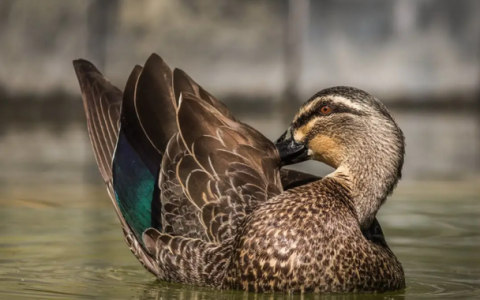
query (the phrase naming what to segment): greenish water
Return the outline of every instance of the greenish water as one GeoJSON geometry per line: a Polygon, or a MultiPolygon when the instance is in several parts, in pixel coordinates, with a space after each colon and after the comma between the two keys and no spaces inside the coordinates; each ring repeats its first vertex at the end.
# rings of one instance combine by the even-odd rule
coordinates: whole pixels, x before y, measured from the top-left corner
{"type": "Polygon", "coordinates": [[[143,269],[126,247],[113,209],[104,195],[92,197],[83,205],[72,204],[72,200],[37,203],[32,200],[15,205],[15,200],[0,200],[0,299],[207,299],[357,299],[480,299],[480,215],[478,197],[450,199],[408,198],[392,198],[382,209],[379,216],[389,243],[402,262],[406,272],[408,288],[404,291],[387,294],[368,295],[340,294],[316,295],[252,294],[235,291],[221,291],[159,282],[143,269]]]}

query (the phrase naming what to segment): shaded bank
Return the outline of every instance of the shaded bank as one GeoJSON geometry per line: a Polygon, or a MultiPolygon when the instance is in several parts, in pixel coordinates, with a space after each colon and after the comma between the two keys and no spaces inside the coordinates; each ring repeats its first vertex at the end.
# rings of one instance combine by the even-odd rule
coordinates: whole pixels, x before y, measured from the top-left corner
{"type": "MultiPolygon", "coordinates": [[[[74,94],[60,90],[42,94],[32,93],[8,93],[0,87],[0,125],[14,125],[20,127],[36,126],[40,123],[55,130],[61,130],[65,124],[72,122],[83,122],[85,118],[80,93],[74,94]]],[[[427,113],[436,112],[464,113],[478,111],[480,121],[480,90],[478,93],[466,92],[453,92],[441,94],[417,94],[412,96],[404,95],[392,95],[388,97],[380,97],[381,101],[385,103],[389,109],[402,112],[423,112],[427,113]]],[[[279,112],[280,96],[229,94],[217,97],[230,108],[235,115],[247,117],[259,116],[264,117],[269,117],[279,112]]],[[[293,115],[303,102],[301,99],[298,103],[292,105],[293,109],[289,113],[293,115]]],[[[306,94],[304,100],[308,99],[306,94]]]]}
{"type": "MultiPolygon", "coordinates": [[[[53,182],[51,183],[94,183],[101,182],[88,138],[84,111],[80,96],[62,92],[48,95],[16,95],[8,97],[2,96],[0,103],[0,182],[4,184],[53,182]]],[[[437,180],[460,181],[478,180],[480,176],[479,160],[480,156],[480,114],[475,95],[445,95],[444,99],[434,96],[420,103],[411,98],[398,98],[382,99],[387,105],[405,133],[407,144],[404,177],[405,181],[420,180],[433,181],[437,180]]],[[[258,129],[271,139],[276,139],[282,132],[285,127],[280,114],[278,100],[273,97],[261,97],[253,98],[231,95],[219,98],[223,100],[238,118],[258,129]]],[[[305,163],[297,167],[321,175],[329,172],[329,168],[317,163],[305,163]]]]}

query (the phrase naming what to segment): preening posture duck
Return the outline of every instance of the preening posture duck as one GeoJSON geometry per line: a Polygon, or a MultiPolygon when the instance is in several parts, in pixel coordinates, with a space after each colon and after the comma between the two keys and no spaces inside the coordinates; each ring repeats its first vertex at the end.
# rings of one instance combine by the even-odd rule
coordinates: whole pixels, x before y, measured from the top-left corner
{"type": "Polygon", "coordinates": [[[131,73],[123,93],[113,85],[87,60],[75,60],[74,66],[81,88],[89,132],[97,163],[122,226],[125,239],[131,250],[148,271],[165,281],[227,289],[238,289],[257,292],[383,292],[405,288],[404,269],[385,241],[381,228],[375,217],[378,210],[400,179],[404,153],[404,138],[402,132],[382,103],[364,91],[349,87],[336,87],[323,90],[312,97],[300,109],[286,132],[274,143],[253,128],[237,120],[228,109],[181,70],[172,70],[157,54],[152,54],[143,67],[136,66],[131,73]],[[326,163],[336,170],[323,178],[291,170],[281,169],[284,165],[296,163],[310,159],[326,163]]]}

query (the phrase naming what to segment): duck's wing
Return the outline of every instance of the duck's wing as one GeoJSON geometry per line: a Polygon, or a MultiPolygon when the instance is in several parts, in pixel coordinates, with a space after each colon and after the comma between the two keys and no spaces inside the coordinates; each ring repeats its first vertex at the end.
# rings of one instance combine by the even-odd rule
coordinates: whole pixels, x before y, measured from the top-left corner
{"type": "MultiPolygon", "coordinates": [[[[97,69],[93,64],[83,59],[73,61],[73,63],[80,86],[87,122],[88,133],[92,144],[96,161],[103,179],[107,187],[107,190],[121,224],[127,244],[133,253],[146,268],[146,269],[155,274],[158,273],[157,268],[153,260],[144,249],[139,244],[131,228],[126,221],[116,201],[113,187],[112,164],[112,158],[118,137],[119,121],[123,95],[121,91],[109,82],[97,69]]],[[[136,78],[141,71],[141,67],[136,67],[133,71],[131,77],[136,78]]]]}
{"type": "Polygon", "coordinates": [[[161,197],[165,213],[166,230],[176,235],[202,239],[211,242],[218,243],[232,237],[240,221],[258,205],[269,198],[282,192],[279,170],[280,163],[277,150],[271,141],[249,126],[233,120],[225,115],[210,103],[189,92],[182,92],[177,117],[178,133],[171,139],[164,157],[160,178],[161,197]]]}
{"type": "MultiPolygon", "coordinates": [[[[212,241],[219,241],[232,235],[231,229],[236,226],[232,220],[238,220],[237,211],[241,212],[245,207],[240,207],[238,203],[248,202],[248,207],[254,207],[258,199],[265,199],[265,190],[259,192],[252,186],[246,184],[244,188],[245,198],[237,203],[232,199],[238,196],[232,194],[232,186],[224,186],[228,181],[236,179],[235,170],[230,170],[228,175],[224,174],[222,178],[216,177],[214,181],[209,181],[216,194],[216,200],[207,199],[202,194],[204,190],[192,188],[193,180],[202,176],[208,176],[217,171],[222,175],[225,171],[226,165],[221,165],[220,158],[236,150],[233,148],[241,145],[242,151],[246,152],[250,151],[253,157],[258,158],[270,151],[272,157],[264,159],[275,161],[275,166],[278,172],[278,157],[272,143],[255,130],[244,124],[238,123],[236,119],[226,106],[207,92],[182,70],[177,69],[173,70],[173,82],[175,97],[183,95],[189,104],[184,104],[185,108],[177,113],[179,133],[172,138],[168,146],[162,164],[160,180],[161,198],[163,217],[164,233],[212,241]],[[214,163],[205,161],[215,151],[220,153],[214,159],[216,166],[208,172],[201,166],[214,163]],[[264,193],[261,197],[254,196],[252,200],[245,199],[253,197],[249,194],[264,193]],[[196,152],[206,151],[199,156],[191,151],[195,145],[196,152]],[[198,105],[193,111],[187,107],[198,105]],[[190,186],[184,182],[188,176],[190,186]],[[217,132],[221,125],[225,128],[217,132]],[[228,127],[229,122],[236,125],[228,127]],[[193,98],[196,103],[190,104],[193,98]],[[188,166],[190,160],[194,162],[188,166]],[[181,137],[187,135],[186,139],[181,137]],[[221,196],[225,198],[220,201],[221,196]]],[[[252,182],[261,182],[262,180],[252,178],[252,182]]],[[[253,172],[257,176],[255,172],[249,169],[245,173],[253,172]]]]}
{"type": "MultiPolygon", "coordinates": [[[[219,101],[194,81],[187,73],[180,69],[174,69],[174,90],[176,99],[179,99],[181,93],[191,93],[214,107],[225,117],[231,120],[238,122],[238,120],[223,103],[219,101]]],[[[309,182],[321,179],[321,177],[299,171],[288,169],[281,169],[280,172],[282,185],[284,190],[305,184],[309,182]]]]}
{"type": "MultiPolygon", "coordinates": [[[[238,122],[238,120],[223,103],[218,100],[209,93],[193,80],[187,73],[180,69],[174,69],[174,84],[175,98],[179,99],[181,93],[191,93],[214,107],[225,117],[238,122]]],[[[283,189],[285,190],[308,183],[309,182],[321,179],[321,177],[299,171],[288,169],[281,169],[280,172],[283,189]]]]}
{"type": "Polygon", "coordinates": [[[212,105],[193,94],[182,92],[177,113],[178,132],[171,138],[163,159],[159,183],[166,225],[164,233],[152,228],[145,231],[143,238],[146,247],[157,264],[160,278],[172,281],[220,287],[223,281],[226,269],[231,259],[236,231],[243,219],[260,204],[282,192],[279,155],[273,143],[251,127],[228,118],[212,105]]]}

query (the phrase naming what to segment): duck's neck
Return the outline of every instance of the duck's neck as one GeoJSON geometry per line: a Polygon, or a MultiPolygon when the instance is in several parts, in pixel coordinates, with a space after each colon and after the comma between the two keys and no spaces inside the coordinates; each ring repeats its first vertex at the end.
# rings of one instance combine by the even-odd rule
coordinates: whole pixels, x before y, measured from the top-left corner
{"type": "Polygon", "coordinates": [[[364,161],[344,162],[332,173],[328,177],[336,180],[341,184],[345,186],[350,190],[352,203],[361,228],[364,229],[368,228],[373,221],[379,208],[383,204],[387,197],[394,189],[400,177],[401,164],[392,161],[388,160],[370,162],[364,161]]]}

